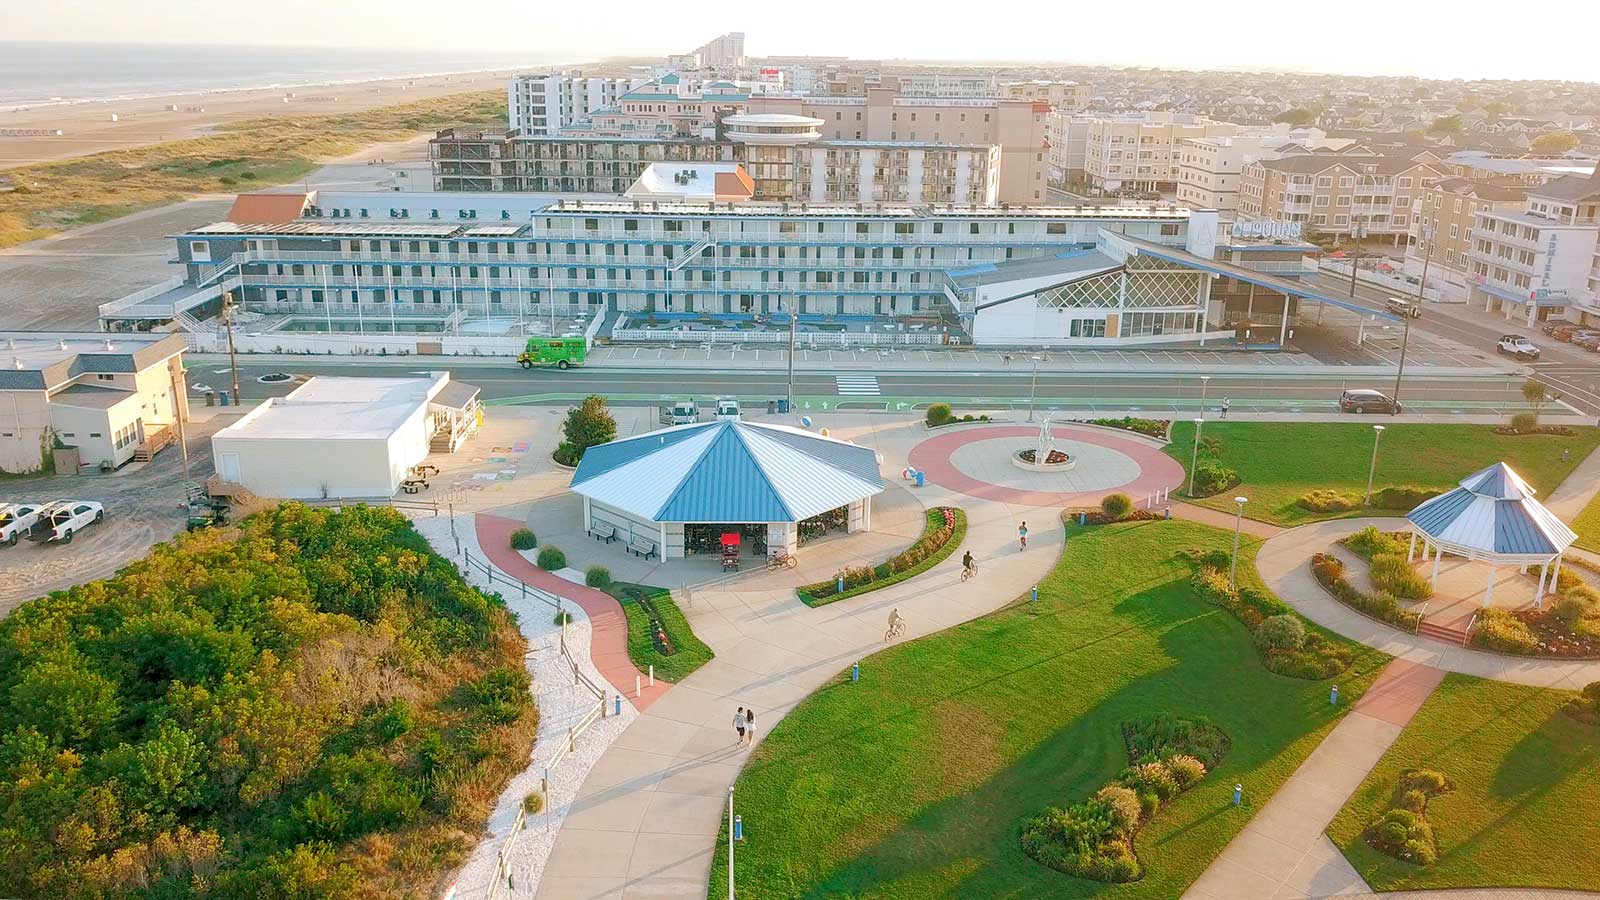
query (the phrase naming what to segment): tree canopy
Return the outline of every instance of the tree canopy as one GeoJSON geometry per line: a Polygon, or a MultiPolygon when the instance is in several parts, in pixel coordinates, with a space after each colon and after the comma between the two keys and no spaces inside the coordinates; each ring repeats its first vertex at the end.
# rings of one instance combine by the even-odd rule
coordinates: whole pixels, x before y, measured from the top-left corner
{"type": "Polygon", "coordinates": [[[183,536],[112,577],[30,602],[0,624],[0,895],[56,898],[258,898],[433,897],[446,868],[465,859],[504,780],[524,764],[536,724],[521,656],[527,648],[504,605],[470,587],[394,510],[357,507],[335,512],[291,504],[251,517],[234,530],[208,529],[183,536]]]}
{"type": "Polygon", "coordinates": [[[554,455],[555,460],[564,465],[576,465],[587,448],[615,440],[617,432],[615,420],[602,396],[590,395],[579,406],[570,409],[563,424],[563,437],[554,455]]]}
{"type": "Polygon", "coordinates": [[[1533,142],[1531,148],[1533,152],[1544,155],[1556,156],[1575,149],[1579,143],[1577,136],[1571,131],[1561,130],[1556,130],[1539,135],[1533,142]]]}
{"type": "Polygon", "coordinates": [[[1430,132],[1439,133],[1459,133],[1464,128],[1460,115],[1447,115],[1435,118],[1429,129],[1430,132]]]}
{"type": "Polygon", "coordinates": [[[1303,107],[1298,107],[1285,110],[1274,117],[1274,122],[1286,123],[1296,127],[1307,125],[1315,121],[1315,113],[1310,109],[1303,107]]]}

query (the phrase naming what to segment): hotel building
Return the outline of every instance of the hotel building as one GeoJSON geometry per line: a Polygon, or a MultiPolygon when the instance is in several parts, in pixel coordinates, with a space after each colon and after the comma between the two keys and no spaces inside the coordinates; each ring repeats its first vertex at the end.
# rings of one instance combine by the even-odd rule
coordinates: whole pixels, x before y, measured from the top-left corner
{"type": "Polygon", "coordinates": [[[1507,319],[1521,319],[1531,326],[1540,321],[1562,317],[1588,325],[1600,319],[1600,215],[1600,176],[1566,176],[1528,190],[1522,211],[1510,212],[1483,210],[1476,214],[1468,257],[1469,302],[1482,302],[1487,312],[1503,311],[1507,319]]]}
{"type": "Polygon", "coordinates": [[[615,107],[622,96],[646,83],[647,78],[586,77],[580,74],[565,73],[545,75],[520,75],[511,79],[508,89],[508,128],[524,134],[555,135],[576,123],[588,121],[595,111],[615,107]]]}
{"type": "Polygon", "coordinates": [[[1406,272],[1419,274],[1426,263],[1430,285],[1437,285],[1447,299],[1464,301],[1470,294],[1470,255],[1478,213],[1514,213],[1523,210],[1528,189],[1525,183],[1504,180],[1488,181],[1449,176],[1424,188],[1405,263],[1406,272]]]}
{"type": "Polygon", "coordinates": [[[1436,165],[1400,157],[1315,154],[1255,160],[1243,166],[1238,199],[1238,217],[1300,222],[1323,234],[1354,236],[1359,227],[1366,238],[1389,239],[1396,247],[1403,244],[1410,233],[1423,190],[1445,175],[1436,165]]]}

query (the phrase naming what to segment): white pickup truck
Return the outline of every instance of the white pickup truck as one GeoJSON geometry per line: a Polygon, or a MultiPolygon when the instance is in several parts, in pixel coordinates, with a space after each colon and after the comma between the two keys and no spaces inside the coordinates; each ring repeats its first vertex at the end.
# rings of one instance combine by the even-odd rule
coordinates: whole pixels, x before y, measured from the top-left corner
{"type": "Polygon", "coordinates": [[[41,513],[44,533],[43,539],[48,542],[70,543],[75,533],[92,524],[102,521],[105,514],[101,503],[90,501],[58,501],[48,505],[41,513]]]}
{"type": "Polygon", "coordinates": [[[44,504],[33,502],[31,503],[20,503],[0,504],[0,544],[15,545],[21,537],[29,532],[37,522],[44,504]]]}

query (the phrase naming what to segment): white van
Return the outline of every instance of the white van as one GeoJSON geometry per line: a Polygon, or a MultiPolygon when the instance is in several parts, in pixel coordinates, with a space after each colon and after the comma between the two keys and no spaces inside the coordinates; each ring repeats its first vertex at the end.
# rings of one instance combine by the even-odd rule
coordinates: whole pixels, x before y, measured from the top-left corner
{"type": "Polygon", "coordinates": [[[1389,312],[1408,318],[1418,318],[1422,315],[1420,307],[1412,301],[1391,296],[1386,302],[1386,307],[1389,312]]]}

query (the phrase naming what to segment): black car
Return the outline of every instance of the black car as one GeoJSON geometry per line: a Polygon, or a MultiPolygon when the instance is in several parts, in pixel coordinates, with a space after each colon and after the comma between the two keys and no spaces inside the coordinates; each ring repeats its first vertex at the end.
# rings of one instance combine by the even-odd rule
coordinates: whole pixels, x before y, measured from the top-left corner
{"type": "Polygon", "coordinates": [[[1339,401],[1339,407],[1342,412],[1363,413],[1374,412],[1392,414],[1398,414],[1403,410],[1400,403],[1377,390],[1365,389],[1354,389],[1343,391],[1339,401]]]}

